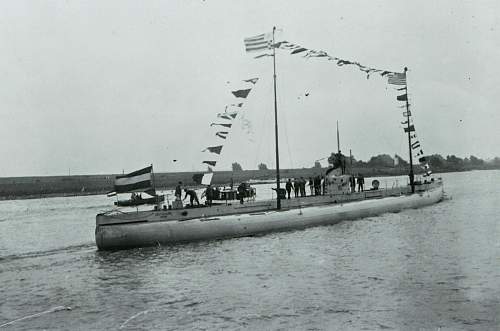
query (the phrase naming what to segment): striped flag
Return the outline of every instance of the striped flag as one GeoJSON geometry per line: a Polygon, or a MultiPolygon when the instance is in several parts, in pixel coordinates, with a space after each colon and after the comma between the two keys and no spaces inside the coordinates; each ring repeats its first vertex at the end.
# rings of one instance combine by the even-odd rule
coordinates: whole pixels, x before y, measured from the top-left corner
{"type": "Polygon", "coordinates": [[[272,43],[272,34],[268,33],[264,33],[266,34],[261,34],[256,36],[250,37],[244,39],[245,48],[246,52],[256,52],[271,49],[272,43]]]}
{"type": "Polygon", "coordinates": [[[390,73],[386,76],[388,76],[388,83],[394,85],[406,85],[406,73],[390,73]]]}
{"type": "Polygon", "coordinates": [[[114,186],[115,193],[145,192],[144,191],[152,188],[152,166],[150,166],[145,168],[132,172],[128,174],[116,176],[114,186]]]}

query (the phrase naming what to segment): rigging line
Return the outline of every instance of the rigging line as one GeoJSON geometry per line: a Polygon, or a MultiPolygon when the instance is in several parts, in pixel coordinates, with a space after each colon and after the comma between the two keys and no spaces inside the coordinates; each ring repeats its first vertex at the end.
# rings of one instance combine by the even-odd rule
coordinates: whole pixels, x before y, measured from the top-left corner
{"type": "Polygon", "coordinates": [[[11,325],[17,322],[28,319],[41,316],[45,314],[46,314],[63,310],[72,310],[72,308],[71,307],[63,306],[57,306],[46,311],[23,317],[0,325],[0,328],[6,326],[11,325]]]}
{"type": "Polygon", "coordinates": [[[130,321],[139,316],[143,314],[147,314],[149,311],[150,310],[146,310],[135,314],[126,320],[119,328],[120,329],[121,329],[130,321]]]}
{"type": "MultiPolygon", "coordinates": [[[[269,111],[264,111],[264,116],[261,116],[261,118],[260,129],[263,130],[263,133],[259,135],[259,140],[257,146],[257,151],[255,155],[254,161],[257,165],[258,161],[261,150],[262,145],[262,141],[267,140],[263,138],[267,138],[267,132],[265,122],[266,124],[270,115],[269,111]]],[[[267,154],[265,159],[267,159],[267,154]]],[[[271,95],[271,93],[268,94],[271,95]]]]}

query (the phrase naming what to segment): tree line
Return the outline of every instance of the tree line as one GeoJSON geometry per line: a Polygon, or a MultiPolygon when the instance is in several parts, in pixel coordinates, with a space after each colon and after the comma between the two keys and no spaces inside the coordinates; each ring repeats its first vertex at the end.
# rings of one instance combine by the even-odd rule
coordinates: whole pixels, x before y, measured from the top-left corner
{"type": "MultiPolygon", "coordinates": [[[[495,157],[494,159],[486,161],[473,155],[463,158],[453,155],[448,155],[445,157],[439,154],[424,156],[433,171],[441,172],[454,171],[461,171],[487,169],[500,169],[500,157],[495,157]]],[[[409,162],[398,155],[379,154],[371,157],[368,161],[358,160],[355,157],[343,156],[346,167],[361,168],[399,168],[403,169],[409,167],[409,162]]],[[[328,166],[337,166],[339,158],[338,153],[332,153],[328,158],[328,166]]],[[[235,161],[232,165],[232,171],[243,171],[242,165],[235,161]]],[[[256,167],[260,170],[268,170],[267,164],[261,163],[256,167]]],[[[321,168],[320,161],[315,161],[312,168],[321,168]]],[[[414,165],[418,165],[418,160],[414,160],[414,165]]]]}

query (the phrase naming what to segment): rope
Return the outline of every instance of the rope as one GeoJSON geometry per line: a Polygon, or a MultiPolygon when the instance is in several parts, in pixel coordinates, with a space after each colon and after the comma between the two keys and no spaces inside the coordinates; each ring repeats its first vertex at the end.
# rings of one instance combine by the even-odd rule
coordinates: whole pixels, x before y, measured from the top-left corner
{"type": "Polygon", "coordinates": [[[126,320],[119,328],[120,329],[121,329],[132,320],[139,316],[143,314],[147,314],[149,311],[150,310],[144,310],[146,311],[142,311],[138,313],[137,313],[126,320]]]}
{"type": "Polygon", "coordinates": [[[42,316],[42,315],[58,311],[65,310],[72,310],[72,308],[71,307],[63,306],[57,306],[46,311],[31,315],[20,318],[6,323],[0,325],[0,329],[2,327],[8,326],[20,321],[36,317],[42,316]]]}

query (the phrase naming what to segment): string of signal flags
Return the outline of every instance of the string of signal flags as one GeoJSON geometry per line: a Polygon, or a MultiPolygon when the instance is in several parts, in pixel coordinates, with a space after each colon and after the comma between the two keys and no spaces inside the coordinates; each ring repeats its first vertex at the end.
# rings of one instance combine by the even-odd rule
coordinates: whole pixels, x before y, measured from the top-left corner
{"type": "MultiPolygon", "coordinates": [[[[236,101],[225,106],[224,112],[218,113],[217,116],[217,122],[211,122],[210,127],[216,128],[214,135],[219,139],[226,140],[234,123],[235,120],[242,110],[244,105],[244,100],[246,100],[254,86],[258,82],[259,78],[254,78],[246,79],[241,82],[246,83],[246,86],[236,90],[231,91],[231,92],[236,101]]],[[[201,163],[215,168],[224,145],[223,141],[222,143],[214,146],[209,146],[201,151],[210,153],[210,157],[209,157],[201,163]]],[[[210,185],[212,179],[213,173],[209,171],[209,173],[199,174],[193,175],[193,180],[204,185],[210,185]]]]}
{"type": "MultiPolygon", "coordinates": [[[[288,51],[290,55],[299,55],[304,58],[308,59],[313,58],[322,58],[329,62],[334,62],[338,67],[347,66],[355,66],[362,72],[366,74],[368,80],[372,74],[377,74],[387,79],[388,84],[402,87],[396,89],[399,91],[405,91],[405,93],[396,97],[397,101],[408,102],[406,72],[402,73],[370,67],[362,64],[358,62],[344,59],[328,54],[326,51],[310,49],[298,44],[287,41],[281,41],[275,42],[272,33],[266,33],[250,37],[244,39],[245,51],[248,53],[259,53],[253,58],[274,57],[274,52],[269,54],[269,50],[279,49],[288,51]]],[[[408,107],[403,114],[405,121],[400,124],[405,125],[404,132],[410,131],[410,142],[412,150],[415,150],[421,167],[425,170],[424,176],[430,176],[432,173],[420,143],[417,138],[411,112],[408,107]]]]}

